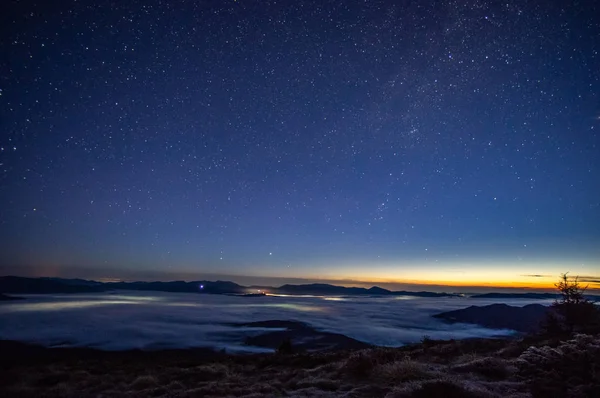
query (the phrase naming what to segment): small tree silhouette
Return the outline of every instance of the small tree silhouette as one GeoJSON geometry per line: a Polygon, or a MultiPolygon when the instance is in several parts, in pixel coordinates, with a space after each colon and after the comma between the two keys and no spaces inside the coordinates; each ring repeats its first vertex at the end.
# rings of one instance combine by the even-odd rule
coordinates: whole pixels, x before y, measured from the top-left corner
{"type": "Polygon", "coordinates": [[[567,333],[580,332],[585,332],[596,328],[600,319],[600,312],[593,302],[585,298],[584,294],[587,288],[580,285],[577,277],[570,279],[567,273],[563,273],[555,286],[561,295],[551,306],[552,310],[549,314],[546,323],[548,331],[558,331],[558,328],[567,333]]]}

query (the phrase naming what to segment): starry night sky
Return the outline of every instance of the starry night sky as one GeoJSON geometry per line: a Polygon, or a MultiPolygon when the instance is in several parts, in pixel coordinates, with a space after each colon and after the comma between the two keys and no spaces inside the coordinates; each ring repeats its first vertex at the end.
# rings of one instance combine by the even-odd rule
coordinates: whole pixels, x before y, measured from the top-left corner
{"type": "Polygon", "coordinates": [[[442,1],[88,1],[41,2],[6,0],[0,7],[0,263],[15,272],[30,267],[49,275],[65,266],[114,273],[154,271],[313,278],[437,282],[538,283],[565,271],[593,277],[600,275],[600,7],[596,1],[442,1]]]}

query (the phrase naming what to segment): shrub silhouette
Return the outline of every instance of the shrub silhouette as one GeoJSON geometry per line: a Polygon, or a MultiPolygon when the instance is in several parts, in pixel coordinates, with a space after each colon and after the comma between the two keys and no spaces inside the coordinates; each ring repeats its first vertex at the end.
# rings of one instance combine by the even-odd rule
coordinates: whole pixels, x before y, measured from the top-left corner
{"type": "Polygon", "coordinates": [[[421,340],[421,343],[425,348],[433,346],[435,342],[434,341],[429,335],[424,335],[421,340]]]}
{"type": "Polygon", "coordinates": [[[561,320],[555,311],[549,311],[546,315],[545,319],[541,323],[541,329],[542,333],[553,337],[561,335],[565,333],[561,320]]]}
{"type": "Polygon", "coordinates": [[[276,351],[279,354],[293,354],[294,351],[291,339],[287,338],[281,342],[276,351]]]}

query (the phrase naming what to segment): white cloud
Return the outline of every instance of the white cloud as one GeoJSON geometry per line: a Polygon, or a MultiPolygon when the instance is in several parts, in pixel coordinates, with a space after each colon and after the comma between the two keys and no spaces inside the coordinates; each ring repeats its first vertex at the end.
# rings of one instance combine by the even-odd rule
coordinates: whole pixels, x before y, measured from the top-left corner
{"type": "MultiPolygon", "coordinates": [[[[484,337],[501,334],[510,334],[510,331],[501,331],[461,324],[449,325],[430,317],[434,313],[476,305],[485,305],[496,301],[459,298],[414,298],[408,299],[363,297],[334,301],[316,297],[239,297],[209,295],[130,292],[118,294],[104,294],[28,296],[26,300],[2,303],[0,307],[0,338],[33,342],[50,345],[87,346],[110,349],[210,346],[232,350],[258,350],[243,345],[244,336],[265,332],[259,329],[233,327],[231,323],[278,319],[304,321],[319,329],[342,334],[373,344],[395,346],[417,341],[425,335],[435,338],[453,338],[484,337]]],[[[533,301],[513,300],[514,305],[524,305],[533,301]]]]}

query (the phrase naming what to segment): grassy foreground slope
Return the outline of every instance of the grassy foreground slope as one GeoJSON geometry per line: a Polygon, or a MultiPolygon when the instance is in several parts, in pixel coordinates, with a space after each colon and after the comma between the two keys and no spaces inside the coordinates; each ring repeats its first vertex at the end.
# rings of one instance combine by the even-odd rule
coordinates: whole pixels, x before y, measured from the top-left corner
{"type": "Polygon", "coordinates": [[[600,397],[600,336],[576,335],[565,340],[533,338],[518,340],[478,339],[458,341],[439,341],[425,340],[420,344],[399,348],[374,348],[346,351],[286,354],[230,355],[203,350],[180,350],[145,352],[138,351],[108,352],[89,349],[51,349],[10,342],[0,342],[0,396],[17,397],[225,397],[447,397],[600,397]]]}

